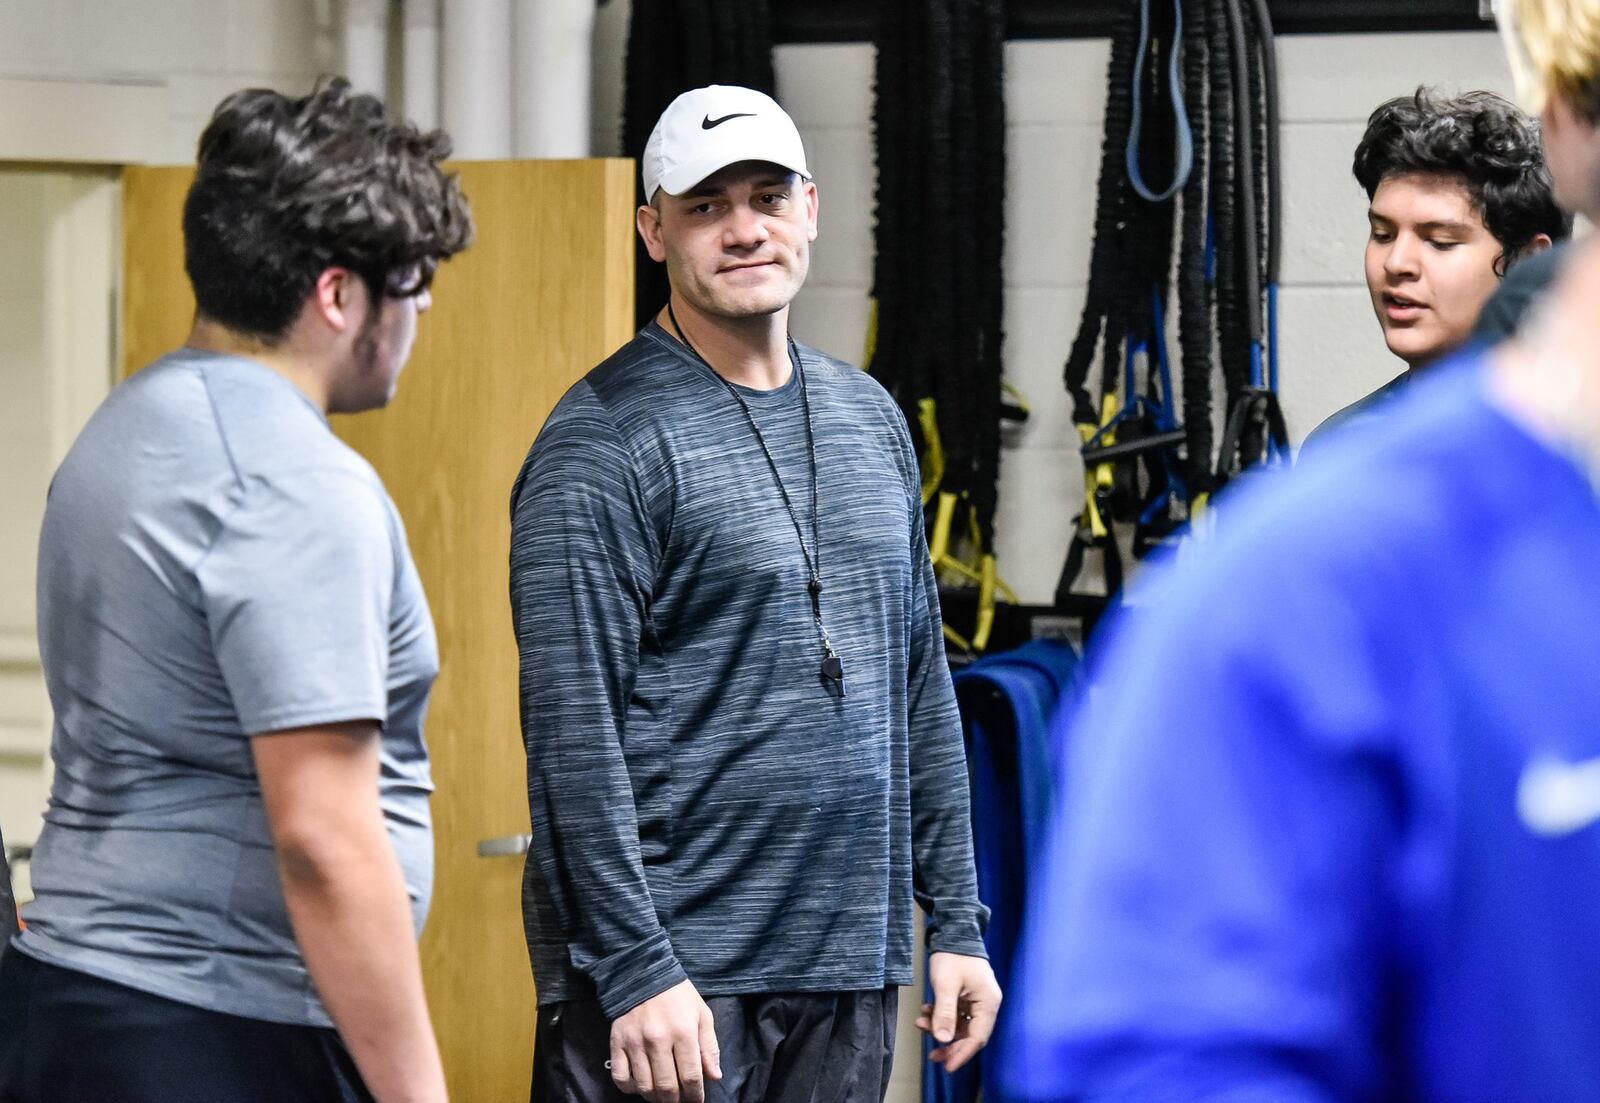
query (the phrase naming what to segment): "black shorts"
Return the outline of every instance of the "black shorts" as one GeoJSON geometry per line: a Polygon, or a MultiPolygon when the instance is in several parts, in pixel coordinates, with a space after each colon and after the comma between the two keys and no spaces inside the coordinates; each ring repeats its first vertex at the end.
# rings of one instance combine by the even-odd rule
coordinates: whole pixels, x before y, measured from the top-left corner
{"type": "MultiPolygon", "coordinates": [[[[888,1088],[896,1030],[898,987],[859,992],[716,996],[706,998],[715,1020],[723,1080],[706,1082],[706,1099],[715,1103],[880,1103],[888,1088]]],[[[539,1007],[531,1103],[638,1103],[639,1097],[621,1093],[610,1078],[610,1024],[595,1000],[583,998],[539,1007]]]]}
{"type": "Polygon", "coordinates": [[[0,1103],[371,1103],[372,1099],[335,1030],[278,1024],[205,1010],[39,961],[13,946],[0,960],[0,1103]]]}

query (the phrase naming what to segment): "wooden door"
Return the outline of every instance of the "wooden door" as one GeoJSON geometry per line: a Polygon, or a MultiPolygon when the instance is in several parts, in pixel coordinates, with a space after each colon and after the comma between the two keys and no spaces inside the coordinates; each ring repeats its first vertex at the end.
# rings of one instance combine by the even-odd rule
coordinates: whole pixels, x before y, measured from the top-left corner
{"type": "MultiPolygon", "coordinates": [[[[436,886],[421,952],[428,995],[454,1101],[461,1103],[520,1103],[528,1098],[535,997],[520,921],[521,856],[478,856],[480,842],[524,834],[529,824],[517,702],[517,659],[508,604],[509,493],[523,456],[551,408],[572,382],[630,338],[633,330],[633,169],[627,160],[472,162],[456,165],[479,229],[476,245],[442,267],[394,403],[384,411],[335,419],[337,431],[375,465],[400,509],[437,626],[443,666],[426,723],[435,775],[436,886]]],[[[180,210],[192,169],[129,168],[124,181],[124,370],[136,370],[184,340],[194,308],[182,267],[180,210]]]]}

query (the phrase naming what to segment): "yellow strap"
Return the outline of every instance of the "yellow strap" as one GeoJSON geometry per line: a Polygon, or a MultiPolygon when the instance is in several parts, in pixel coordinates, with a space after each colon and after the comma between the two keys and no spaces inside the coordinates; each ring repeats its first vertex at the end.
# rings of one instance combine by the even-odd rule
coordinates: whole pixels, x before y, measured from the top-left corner
{"type": "Polygon", "coordinates": [[[977,524],[976,509],[969,497],[946,491],[940,493],[930,548],[930,557],[937,568],[950,570],[973,582],[978,582],[981,576],[977,565],[982,554],[981,534],[977,524]],[[950,548],[954,527],[954,520],[957,509],[965,510],[968,526],[967,543],[972,559],[970,563],[952,553],[950,548]]]}
{"type": "Polygon", "coordinates": [[[931,398],[919,400],[919,425],[923,434],[924,448],[922,459],[922,501],[925,506],[931,501],[943,479],[946,463],[938,426],[935,400],[931,398]]]}
{"type": "Polygon", "coordinates": [[[936,566],[944,563],[949,557],[949,541],[957,503],[957,496],[949,491],[940,493],[930,544],[930,555],[936,566]]]}
{"type": "Polygon", "coordinates": [[[981,574],[979,570],[974,568],[957,558],[948,555],[940,559],[934,560],[935,567],[940,570],[947,570],[960,576],[968,582],[975,584],[981,582],[981,574]]]}
{"type": "Polygon", "coordinates": [[[869,320],[866,334],[863,364],[869,373],[873,370],[878,340],[879,322],[879,302],[875,297],[870,300],[869,320]]]}
{"type": "Polygon", "coordinates": [[[996,561],[994,555],[986,554],[982,557],[980,570],[981,576],[977,612],[976,625],[972,639],[972,649],[981,652],[986,648],[992,631],[995,614],[995,594],[997,579],[996,561]]]}
{"type": "MultiPolygon", "coordinates": [[[[1109,527],[1098,509],[1097,490],[1111,491],[1115,478],[1114,464],[1106,461],[1085,469],[1085,511],[1092,535],[1098,539],[1109,535],[1109,527]]],[[[1117,412],[1117,400],[1115,394],[1107,394],[1102,401],[1101,419],[1097,426],[1079,422],[1077,427],[1086,446],[1099,433],[1099,442],[1103,447],[1116,443],[1116,432],[1111,427],[1117,412]]]]}
{"type": "Polygon", "coordinates": [[[987,647],[993,628],[997,598],[1001,596],[1012,604],[1020,603],[1016,593],[999,575],[995,554],[981,549],[975,507],[952,492],[940,492],[930,544],[930,557],[936,569],[952,572],[979,588],[974,633],[970,640],[946,623],[943,629],[946,640],[970,653],[981,653],[987,647]],[[976,554],[976,567],[950,554],[949,547],[956,511],[961,505],[967,508],[973,547],[976,554]]]}
{"type": "MultiPolygon", "coordinates": [[[[930,559],[936,571],[945,570],[953,572],[971,582],[977,582],[981,579],[979,573],[948,552],[956,511],[960,501],[956,493],[945,491],[939,494],[935,518],[929,544],[930,559]]],[[[975,652],[974,644],[946,622],[942,627],[946,641],[958,647],[968,654],[975,652]]]]}
{"type": "MultiPolygon", "coordinates": [[[[1106,430],[1100,442],[1107,445],[1116,443],[1116,433],[1112,426],[1116,417],[1118,408],[1116,395],[1108,395],[1103,398],[1099,429],[1106,430]]],[[[1108,462],[1097,466],[1109,469],[1112,465],[1108,462]]]]}
{"type": "MultiPolygon", "coordinates": [[[[1093,537],[1102,538],[1108,534],[1108,528],[1100,513],[1096,495],[1098,470],[1108,465],[1101,464],[1085,468],[1085,503],[1084,516],[1093,537]]],[[[1089,443],[1098,431],[1098,426],[1088,423],[1078,423],[1077,428],[1085,444],[1089,443]]]]}
{"type": "MultiPolygon", "coordinates": [[[[981,584],[983,579],[981,564],[976,568],[953,556],[947,555],[934,561],[936,568],[949,571],[974,584],[981,584]]],[[[1020,600],[1013,589],[1003,578],[996,573],[994,584],[998,596],[1011,604],[1019,604],[1020,600]]]]}
{"type": "Polygon", "coordinates": [[[1015,592],[998,573],[996,569],[995,586],[1000,597],[1010,604],[1020,604],[1020,600],[1015,592]]]}
{"type": "Polygon", "coordinates": [[[1002,381],[1002,387],[1003,393],[1010,396],[1014,404],[1026,415],[1031,415],[1031,407],[1021,391],[1010,383],[1002,381]]]}
{"type": "Polygon", "coordinates": [[[1209,507],[1209,492],[1201,492],[1194,497],[1191,503],[1190,510],[1190,520],[1198,519],[1209,507]]]}

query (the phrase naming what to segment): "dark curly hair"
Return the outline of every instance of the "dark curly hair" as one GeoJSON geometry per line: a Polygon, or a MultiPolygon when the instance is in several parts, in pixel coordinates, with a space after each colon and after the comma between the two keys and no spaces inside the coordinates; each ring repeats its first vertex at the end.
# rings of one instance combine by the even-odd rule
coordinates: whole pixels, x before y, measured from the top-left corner
{"type": "Polygon", "coordinates": [[[389,122],[377,97],[353,93],[347,80],[336,78],[321,82],[311,94],[297,100],[263,88],[238,91],[220,102],[200,139],[197,174],[186,199],[183,218],[186,267],[201,315],[272,345],[284,337],[323,270],[337,265],[358,273],[374,296],[418,294],[426,287],[438,263],[468,247],[473,235],[471,213],[455,177],[438,166],[451,150],[443,131],[423,133],[411,124],[389,122]]]}
{"type": "Polygon", "coordinates": [[[1541,233],[1558,242],[1571,234],[1571,218],[1557,206],[1542,149],[1538,122],[1498,95],[1482,90],[1447,98],[1424,86],[1411,95],[1388,100],[1372,113],[1354,156],[1353,174],[1371,199],[1384,178],[1413,173],[1449,176],[1461,181],[1488,230],[1504,249],[1494,266],[1501,275],[1541,233]]]}

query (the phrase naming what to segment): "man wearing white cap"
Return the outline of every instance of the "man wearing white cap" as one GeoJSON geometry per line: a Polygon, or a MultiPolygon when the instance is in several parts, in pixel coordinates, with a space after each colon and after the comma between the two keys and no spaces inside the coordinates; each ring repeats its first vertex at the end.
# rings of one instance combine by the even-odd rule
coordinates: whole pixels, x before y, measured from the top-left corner
{"type": "Polygon", "coordinates": [[[819,202],[794,122],[765,94],[715,85],[680,95],[661,117],[646,147],[637,227],[652,257],[667,264],[672,299],[653,322],[567,393],[539,434],[514,488],[510,587],[522,665],[522,711],[534,832],[523,902],[540,1003],[534,1099],[771,1100],[881,1100],[892,1059],[897,987],[912,982],[914,903],[926,911],[934,1001],[919,1022],[936,1037],[935,1059],[957,1068],[987,1041],[1000,998],[980,937],[988,914],[976,895],[962,738],[942,645],[936,586],[924,541],[918,467],[901,412],[874,379],[788,337],[788,307],[805,279],[819,202]]]}

